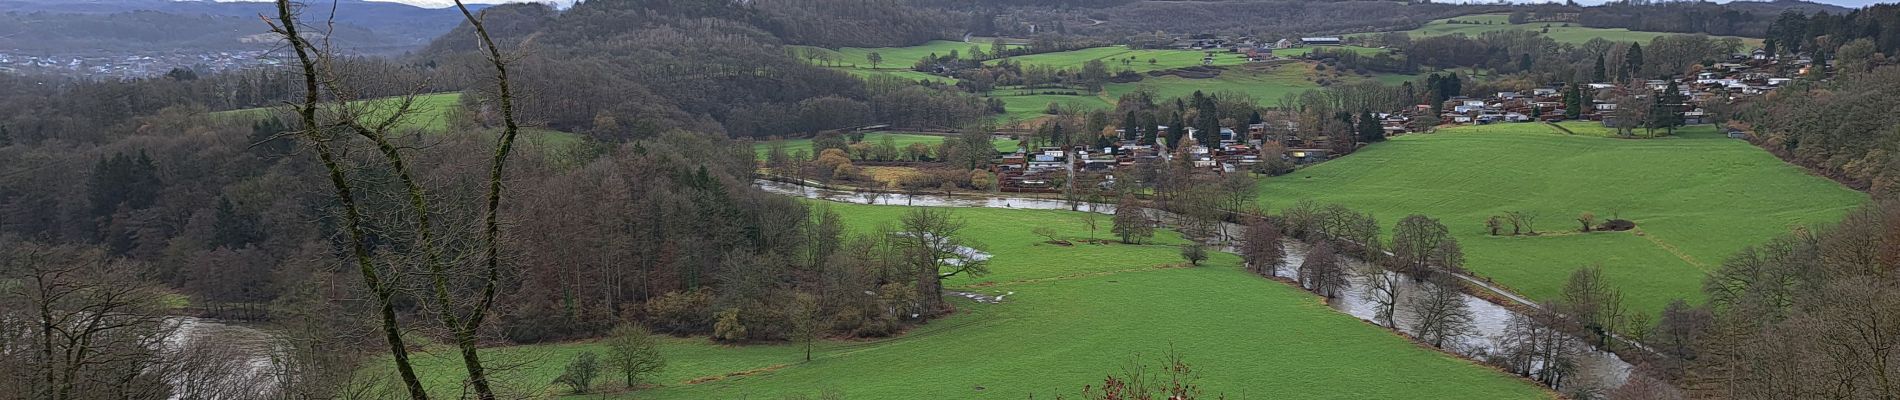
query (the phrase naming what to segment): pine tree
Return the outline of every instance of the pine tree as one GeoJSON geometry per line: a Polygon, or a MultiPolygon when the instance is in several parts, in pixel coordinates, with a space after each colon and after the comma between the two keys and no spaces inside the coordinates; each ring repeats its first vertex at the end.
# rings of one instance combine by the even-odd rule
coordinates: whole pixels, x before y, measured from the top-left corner
{"type": "Polygon", "coordinates": [[[1185,122],[1180,114],[1175,114],[1168,128],[1168,145],[1178,147],[1186,135],[1186,131],[1185,122]]]}
{"type": "Polygon", "coordinates": [[[1576,83],[1570,83],[1566,88],[1564,95],[1565,112],[1564,114],[1566,119],[1576,119],[1580,118],[1583,106],[1582,99],[1582,89],[1576,83]]]}
{"type": "Polygon", "coordinates": [[[1605,62],[1605,58],[1603,54],[1599,53],[1596,58],[1592,78],[1592,82],[1605,82],[1607,79],[1605,62]]]}
{"type": "Polygon", "coordinates": [[[1371,143],[1384,141],[1385,139],[1382,125],[1376,116],[1370,112],[1365,112],[1358,118],[1357,131],[1358,135],[1361,142],[1371,143]]]}
{"type": "Polygon", "coordinates": [[[1643,57],[1643,51],[1639,43],[1632,43],[1628,49],[1624,60],[1625,64],[1623,69],[1618,74],[1620,80],[1627,80],[1633,78],[1640,78],[1644,64],[1643,57]]]}
{"type": "Polygon", "coordinates": [[[1219,123],[1219,116],[1215,99],[1210,96],[1206,96],[1197,90],[1194,94],[1195,102],[1195,107],[1198,111],[1195,127],[1198,131],[1195,139],[1199,144],[1211,148],[1219,146],[1221,127],[1219,123]]]}
{"type": "Polygon", "coordinates": [[[245,245],[261,241],[262,235],[258,228],[259,222],[257,216],[241,214],[237,211],[234,204],[227,198],[220,197],[218,205],[214,211],[213,239],[210,247],[241,248],[245,245]]]}
{"type": "Polygon", "coordinates": [[[1138,128],[1136,115],[1134,111],[1128,111],[1125,115],[1122,127],[1121,125],[1123,138],[1131,140],[1140,137],[1140,133],[1138,128]]]}

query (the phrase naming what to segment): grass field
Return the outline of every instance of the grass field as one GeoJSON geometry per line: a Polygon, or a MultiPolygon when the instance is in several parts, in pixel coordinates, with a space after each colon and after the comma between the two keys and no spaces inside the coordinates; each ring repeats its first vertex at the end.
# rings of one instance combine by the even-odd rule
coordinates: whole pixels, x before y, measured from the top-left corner
{"type": "MultiPolygon", "coordinates": [[[[888,137],[900,149],[907,147],[911,144],[918,143],[929,145],[933,150],[945,140],[947,136],[910,133],[888,132],[872,132],[866,134],[864,138],[865,142],[876,144],[888,137]]],[[[812,152],[812,139],[789,139],[780,141],[788,153],[793,153],[799,150],[803,150],[810,156],[812,152]]],[[[1019,146],[1018,141],[1005,139],[996,139],[991,142],[999,152],[1015,152],[1019,146]]],[[[770,150],[772,142],[758,142],[753,145],[758,160],[764,160],[770,150]]]]}
{"type": "Polygon", "coordinates": [[[1676,137],[1653,139],[1614,139],[1565,134],[1546,125],[1526,123],[1448,128],[1429,135],[1409,135],[1371,146],[1358,153],[1265,181],[1261,188],[1262,200],[1275,211],[1304,198],[1374,212],[1386,229],[1403,216],[1416,213],[1440,219],[1463,244],[1470,270],[1538,300],[1556,300],[1569,273],[1585,265],[1601,264],[1609,281],[1625,293],[1626,305],[1654,316],[1672,298],[1700,301],[1702,276],[1742,247],[1760,243],[1795,226],[1831,222],[1866,199],[1865,195],[1803,172],[1742,141],[1725,138],[1709,126],[1686,128],[1676,137]],[[1483,219],[1507,211],[1523,211],[1538,214],[1536,228],[1546,235],[1531,237],[1488,237],[1483,219]],[[1638,224],[1637,231],[1580,234],[1576,216],[1588,210],[1603,219],[1619,215],[1638,224]]]}
{"type": "MultiPolygon", "coordinates": [[[[459,107],[461,93],[457,92],[418,95],[411,106],[414,112],[411,116],[397,124],[395,131],[400,132],[414,130],[434,134],[445,133],[449,130],[448,113],[459,107]]],[[[581,135],[542,128],[524,127],[518,137],[545,145],[551,148],[571,145],[581,142],[581,135]]],[[[255,108],[214,112],[210,114],[214,118],[231,118],[258,119],[268,117],[273,110],[265,108],[255,108]]],[[[373,121],[388,118],[389,111],[366,116],[373,121]]],[[[375,99],[368,102],[394,105],[394,99],[375,99]]]]}
{"type": "MultiPolygon", "coordinates": [[[[1272,49],[1272,55],[1283,57],[1293,57],[1302,56],[1311,53],[1314,49],[1319,47],[1297,47],[1293,48],[1272,49]]],[[[1325,48],[1332,49],[1341,49],[1350,50],[1363,55],[1374,55],[1386,51],[1385,49],[1359,46],[1332,46],[1325,48]]]]}
{"type": "MultiPolygon", "coordinates": [[[[1529,30],[1542,32],[1547,26],[1549,30],[1543,34],[1560,43],[1581,44],[1595,38],[1601,38],[1614,42],[1636,42],[1647,43],[1655,38],[1673,34],[1661,32],[1632,31],[1620,28],[1613,29],[1584,27],[1576,23],[1571,23],[1567,26],[1561,22],[1536,22],[1521,24],[1510,24],[1507,14],[1483,14],[1457,17],[1433,21],[1418,29],[1403,31],[1415,38],[1421,37],[1457,34],[1463,34],[1475,37],[1485,32],[1509,30],[1529,30]],[[1448,22],[1454,20],[1464,22],[1475,22],[1453,24],[1448,22]]],[[[1762,39],[1741,38],[1747,46],[1761,46],[1762,39]]],[[[1352,36],[1371,35],[1360,34],[1352,36]]]]}
{"type": "Polygon", "coordinates": [[[1056,103],[1065,108],[1087,111],[1092,110],[1104,110],[1113,108],[1112,99],[1106,99],[1101,96],[1086,93],[1075,95],[1061,95],[1037,94],[1033,91],[1021,91],[1005,89],[991,91],[989,96],[1003,100],[1006,112],[996,117],[1000,121],[1014,120],[1021,121],[1031,120],[1045,115],[1049,104],[1056,103]]]}
{"type": "MultiPolygon", "coordinates": [[[[1243,272],[1235,255],[1219,254],[1205,266],[1179,269],[1175,235],[1160,231],[1158,244],[1051,246],[1029,232],[1034,227],[1049,226],[1072,238],[1089,235],[1078,213],[997,209],[957,209],[970,225],[961,235],[979,241],[993,256],[992,275],[948,282],[953,289],[1007,295],[1001,304],[982,304],[955,299],[960,312],[887,341],[827,341],[818,346],[813,362],[803,362],[797,345],[717,346],[698,339],[667,339],[662,349],[670,364],[659,380],[663,387],[619,396],[655,399],[772,399],[833,389],[850,399],[946,398],[987,398],[1004,399],[1075,397],[1084,385],[1099,385],[1103,376],[1117,372],[1137,352],[1151,364],[1172,345],[1203,375],[1200,382],[1210,398],[1220,393],[1233,398],[1548,398],[1552,396],[1526,381],[1418,346],[1398,336],[1328,308],[1314,295],[1243,272]],[[698,378],[736,374],[719,380],[688,383],[698,378]]],[[[597,345],[582,343],[493,349],[484,356],[498,363],[522,363],[523,367],[501,373],[500,378],[536,395],[556,390],[546,386],[580,350],[601,351],[597,345]]],[[[420,367],[439,395],[456,393],[457,358],[447,351],[419,357],[420,367]]],[[[906,207],[832,204],[852,229],[860,231],[896,220],[906,207]]]]}
{"type": "Polygon", "coordinates": [[[1242,68],[1229,68],[1219,76],[1211,79],[1191,79],[1174,76],[1150,77],[1139,82],[1106,85],[1106,99],[1118,99],[1121,95],[1145,88],[1154,91],[1159,99],[1190,96],[1195,90],[1210,94],[1226,91],[1240,92],[1253,96],[1261,106],[1272,106],[1286,96],[1320,88],[1319,80],[1326,79],[1341,83],[1348,83],[1371,79],[1390,84],[1410,80],[1415,77],[1406,75],[1377,74],[1369,78],[1348,73],[1337,77],[1330,73],[1322,74],[1314,69],[1314,64],[1303,62],[1291,62],[1268,67],[1251,66],[1242,68]]]}
{"type": "MultiPolygon", "coordinates": [[[[1132,70],[1136,72],[1142,72],[1199,66],[1204,65],[1203,60],[1209,52],[1197,50],[1157,49],[1130,49],[1124,46],[1109,46],[1076,50],[1011,57],[1007,59],[1025,66],[1035,65],[1078,70],[1090,60],[1102,60],[1110,71],[1132,70]]],[[[1218,50],[1212,52],[1214,56],[1213,66],[1230,66],[1244,64],[1248,62],[1243,54],[1218,50]]],[[[996,59],[985,63],[994,64],[996,59]]]]}
{"type": "MultiPolygon", "coordinates": [[[[972,45],[980,46],[984,52],[989,52],[992,46],[989,41],[964,42],[936,40],[918,46],[874,48],[858,48],[850,47],[835,49],[807,46],[786,46],[794,50],[794,56],[803,59],[802,52],[810,51],[828,55],[833,59],[823,65],[861,77],[880,75],[894,76],[911,80],[929,80],[953,84],[957,79],[917,72],[910,69],[918,60],[933,53],[939,56],[948,55],[952,50],[966,54],[972,45]],[[874,66],[867,57],[874,52],[880,55],[882,62],[874,66]]],[[[1021,46],[1010,44],[1012,48],[1021,46]]]]}

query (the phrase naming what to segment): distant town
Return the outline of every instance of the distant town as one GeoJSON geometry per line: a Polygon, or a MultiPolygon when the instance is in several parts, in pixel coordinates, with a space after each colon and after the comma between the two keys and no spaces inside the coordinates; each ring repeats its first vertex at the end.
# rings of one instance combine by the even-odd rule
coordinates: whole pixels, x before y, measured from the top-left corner
{"type": "Polygon", "coordinates": [[[29,54],[0,50],[0,73],[31,75],[44,75],[90,79],[134,79],[163,75],[175,69],[185,69],[197,74],[205,74],[256,67],[281,65],[282,61],[266,50],[247,50],[204,52],[159,52],[143,54],[57,55],[29,54]]]}

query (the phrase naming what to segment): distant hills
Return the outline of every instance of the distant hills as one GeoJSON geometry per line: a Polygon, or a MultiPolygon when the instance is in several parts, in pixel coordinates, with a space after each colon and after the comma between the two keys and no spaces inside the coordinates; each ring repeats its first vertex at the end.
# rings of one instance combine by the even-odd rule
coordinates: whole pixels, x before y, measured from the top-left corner
{"type": "MultiPolygon", "coordinates": [[[[216,51],[270,48],[275,42],[257,37],[268,30],[258,17],[274,12],[270,3],[150,0],[0,0],[0,51],[35,53],[116,53],[146,51],[216,51]]],[[[336,29],[333,37],[339,46],[358,54],[389,54],[412,50],[449,31],[462,21],[459,12],[453,9],[428,9],[400,3],[342,0],[336,4],[336,29]]],[[[328,16],[307,15],[305,20],[320,21],[328,16]]],[[[312,12],[328,13],[329,7],[311,7],[312,12]]]]}

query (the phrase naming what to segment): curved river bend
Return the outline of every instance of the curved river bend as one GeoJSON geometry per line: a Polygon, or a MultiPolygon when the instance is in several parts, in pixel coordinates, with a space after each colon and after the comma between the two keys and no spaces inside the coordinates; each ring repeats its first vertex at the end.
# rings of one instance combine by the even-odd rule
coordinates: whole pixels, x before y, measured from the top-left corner
{"type": "MultiPolygon", "coordinates": [[[[766,180],[754,180],[757,186],[771,193],[828,201],[858,204],[1056,210],[1114,213],[1115,205],[1046,199],[1000,196],[961,196],[882,194],[868,196],[860,193],[832,190],[766,180]]],[[[1496,352],[1501,346],[1499,338],[1504,333],[1509,322],[1518,312],[1475,296],[1463,295],[1463,301],[1473,314],[1476,334],[1467,336],[1458,344],[1447,346],[1447,351],[1467,356],[1496,352]]],[[[1612,353],[1592,347],[1579,361],[1579,373],[1566,379],[1566,387],[1593,387],[1605,391],[1620,386],[1628,377],[1632,366],[1612,353]]],[[[1374,299],[1363,289],[1366,278],[1355,276],[1350,279],[1350,287],[1328,302],[1331,308],[1369,322],[1376,321],[1378,306],[1374,299]]],[[[1306,245],[1290,239],[1286,244],[1288,256],[1284,264],[1276,268],[1275,276],[1292,280],[1294,272],[1292,267],[1303,263],[1308,249],[1306,245]]],[[[1410,326],[1410,313],[1404,312],[1412,296],[1401,296],[1395,320],[1399,326],[1410,326]]],[[[1405,293],[1417,293],[1430,288],[1431,283],[1419,283],[1408,278],[1399,280],[1405,293]]],[[[1341,254],[1340,258],[1356,267],[1363,266],[1363,261],[1341,254]]],[[[1171,215],[1157,210],[1148,210],[1152,214],[1164,217],[1171,215]]],[[[1238,232],[1240,228],[1229,223],[1228,232],[1238,232]]],[[[1493,288],[1498,292],[1516,299],[1516,295],[1493,288]]]]}

